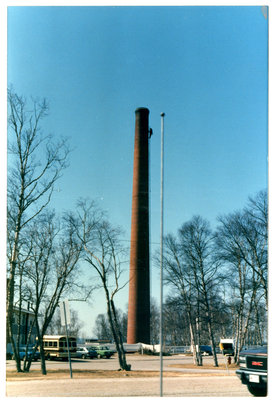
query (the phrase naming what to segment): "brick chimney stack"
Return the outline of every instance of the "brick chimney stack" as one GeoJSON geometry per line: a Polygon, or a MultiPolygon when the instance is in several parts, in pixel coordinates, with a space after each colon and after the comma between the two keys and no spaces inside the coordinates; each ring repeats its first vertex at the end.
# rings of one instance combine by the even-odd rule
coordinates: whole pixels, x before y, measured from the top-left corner
{"type": "Polygon", "coordinates": [[[127,343],[132,344],[140,342],[145,343],[150,343],[150,282],[149,259],[149,157],[148,142],[150,134],[149,127],[149,110],[146,108],[138,108],[135,112],[135,133],[134,156],[133,184],[132,205],[131,232],[130,269],[128,316],[127,343]]]}

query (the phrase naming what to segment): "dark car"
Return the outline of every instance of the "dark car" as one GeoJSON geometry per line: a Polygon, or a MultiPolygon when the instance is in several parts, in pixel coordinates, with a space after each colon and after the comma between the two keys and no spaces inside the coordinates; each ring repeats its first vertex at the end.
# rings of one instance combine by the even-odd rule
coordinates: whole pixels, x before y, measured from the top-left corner
{"type": "Polygon", "coordinates": [[[243,384],[247,385],[249,392],[255,396],[267,396],[267,346],[246,350],[240,352],[239,357],[239,365],[240,369],[235,371],[237,375],[243,384]]]}
{"type": "Polygon", "coordinates": [[[200,350],[202,354],[203,355],[212,355],[212,351],[211,346],[206,345],[202,345],[200,346],[200,350]]]}
{"type": "Polygon", "coordinates": [[[89,358],[93,359],[94,358],[98,358],[98,354],[96,350],[93,348],[88,348],[89,356],[89,358]]]}

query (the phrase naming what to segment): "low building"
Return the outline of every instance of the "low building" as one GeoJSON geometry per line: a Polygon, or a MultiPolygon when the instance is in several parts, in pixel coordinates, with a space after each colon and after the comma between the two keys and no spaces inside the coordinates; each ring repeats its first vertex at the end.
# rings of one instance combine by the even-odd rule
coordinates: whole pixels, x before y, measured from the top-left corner
{"type": "MultiPolygon", "coordinates": [[[[13,312],[13,319],[12,332],[14,340],[17,341],[18,335],[19,333],[19,345],[25,345],[29,335],[29,343],[31,344],[35,343],[37,334],[36,328],[34,324],[33,325],[34,319],[34,315],[35,315],[33,311],[21,308],[21,322],[19,325],[19,308],[14,305],[13,312]]],[[[7,352],[11,351],[11,344],[9,339],[8,330],[7,331],[7,352]]]]}

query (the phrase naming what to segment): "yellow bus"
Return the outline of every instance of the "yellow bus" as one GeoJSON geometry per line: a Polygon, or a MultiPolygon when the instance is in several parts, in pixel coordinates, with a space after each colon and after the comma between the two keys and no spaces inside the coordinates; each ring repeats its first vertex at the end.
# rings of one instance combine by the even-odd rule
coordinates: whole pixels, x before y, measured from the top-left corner
{"type": "MultiPolygon", "coordinates": [[[[49,360],[57,358],[58,359],[68,359],[67,339],[65,335],[44,335],[43,340],[43,346],[45,354],[45,358],[49,360]]],[[[68,336],[69,348],[69,352],[71,357],[74,357],[76,353],[77,346],[77,342],[76,337],[72,336],[68,336]]]]}

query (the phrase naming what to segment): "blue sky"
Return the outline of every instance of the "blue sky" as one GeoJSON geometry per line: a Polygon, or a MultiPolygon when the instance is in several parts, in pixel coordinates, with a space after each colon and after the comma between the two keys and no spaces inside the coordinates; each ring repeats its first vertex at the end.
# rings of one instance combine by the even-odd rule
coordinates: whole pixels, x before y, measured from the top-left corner
{"type": "MultiPolygon", "coordinates": [[[[12,84],[16,92],[25,96],[46,97],[50,104],[50,113],[43,125],[44,131],[59,136],[69,136],[72,150],[70,165],[59,182],[52,205],[59,211],[73,208],[79,197],[89,197],[98,201],[102,208],[108,210],[111,221],[125,228],[125,238],[130,240],[131,207],[135,110],[138,107],[148,107],[150,111],[150,125],[154,132],[150,144],[151,216],[151,242],[160,242],[160,113],[165,111],[165,201],[164,216],[165,232],[176,232],[180,225],[197,213],[206,218],[215,226],[217,216],[244,207],[248,197],[267,186],[267,148],[268,22],[260,6],[196,7],[20,7],[8,7],[8,84],[12,84]]],[[[90,329],[98,312],[104,312],[98,294],[90,306],[81,304],[81,315],[89,315],[86,331],[90,334],[90,329]]],[[[158,271],[152,266],[152,296],[158,297],[158,271]]],[[[117,302],[123,309],[128,300],[128,290],[125,289],[117,302]]],[[[152,244],[151,251],[155,250],[158,245],[152,244]]]]}

